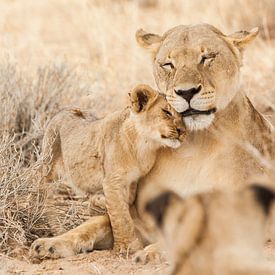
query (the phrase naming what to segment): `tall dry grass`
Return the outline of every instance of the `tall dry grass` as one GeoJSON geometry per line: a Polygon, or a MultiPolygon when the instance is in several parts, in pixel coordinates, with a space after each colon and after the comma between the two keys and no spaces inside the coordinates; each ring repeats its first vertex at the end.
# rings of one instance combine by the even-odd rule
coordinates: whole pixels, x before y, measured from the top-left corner
{"type": "Polygon", "coordinates": [[[40,169],[42,161],[40,156],[41,140],[43,136],[43,130],[48,120],[62,108],[63,104],[73,103],[77,99],[77,94],[82,92],[82,88],[79,84],[79,79],[73,72],[64,66],[54,66],[38,69],[36,77],[29,78],[18,71],[17,66],[7,63],[1,65],[0,72],[1,108],[0,109],[1,118],[0,125],[1,129],[0,136],[0,248],[2,252],[11,253],[16,246],[26,244],[38,237],[50,233],[50,228],[45,219],[46,218],[45,205],[46,193],[43,187],[40,169]],[[75,97],[70,96],[76,92],[75,97]],[[66,97],[70,94],[69,101],[66,97]]]}
{"type": "Polygon", "coordinates": [[[82,210],[89,204],[86,199],[76,201],[70,191],[60,189],[59,204],[54,203],[57,199],[49,201],[48,196],[54,197],[47,186],[46,192],[39,175],[41,142],[46,123],[56,113],[65,106],[74,105],[92,109],[99,117],[125,105],[129,89],[136,84],[141,82],[154,85],[149,56],[137,47],[134,36],[136,29],[141,27],[151,31],[161,33],[178,24],[191,24],[206,22],[214,25],[226,33],[261,26],[261,37],[246,51],[243,70],[243,86],[256,106],[272,120],[275,108],[275,43],[273,39],[275,27],[275,0],[251,0],[206,1],[200,0],[186,1],[166,0],[115,0],[69,0],[14,1],[4,0],[0,2],[0,170],[0,251],[9,254],[16,254],[15,247],[25,247],[35,238],[66,230],[86,218],[89,214],[87,210],[82,210]],[[53,209],[59,210],[59,215],[51,215],[53,209]]]}

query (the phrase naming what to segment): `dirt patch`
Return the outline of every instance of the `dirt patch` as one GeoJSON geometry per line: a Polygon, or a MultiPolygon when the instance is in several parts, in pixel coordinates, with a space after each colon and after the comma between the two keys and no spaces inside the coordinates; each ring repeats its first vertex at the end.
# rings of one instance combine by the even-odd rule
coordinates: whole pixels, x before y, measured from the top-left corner
{"type": "Polygon", "coordinates": [[[0,256],[0,274],[57,274],[71,275],[78,274],[78,275],[85,274],[150,274],[163,274],[169,267],[167,263],[157,264],[149,263],[145,265],[133,263],[131,259],[127,259],[121,258],[113,254],[112,251],[95,251],[88,254],[82,254],[72,257],[56,260],[46,260],[39,264],[33,264],[25,260],[18,260],[4,256],[0,256]]]}
{"type": "MultiPolygon", "coordinates": [[[[81,254],[76,256],[55,260],[46,260],[38,264],[32,264],[27,258],[24,260],[19,260],[2,255],[0,258],[0,274],[20,274],[41,275],[39,274],[63,275],[102,274],[106,275],[113,274],[152,274],[161,275],[166,273],[169,269],[169,263],[149,263],[145,265],[134,263],[131,258],[125,259],[116,255],[111,251],[95,251],[87,254],[81,254]]],[[[267,259],[275,264],[275,241],[269,241],[265,246],[264,253],[267,259]]]]}

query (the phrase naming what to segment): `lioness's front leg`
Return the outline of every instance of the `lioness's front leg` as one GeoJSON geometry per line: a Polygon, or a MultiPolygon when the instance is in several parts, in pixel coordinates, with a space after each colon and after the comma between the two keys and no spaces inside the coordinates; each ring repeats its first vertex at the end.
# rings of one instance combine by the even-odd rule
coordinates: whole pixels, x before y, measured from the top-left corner
{"type": "Polygon", "coordinates": [[[129,205],[129,184],[126,176],[122,177],[117,175],[112,175],[112,177],[107,177],[105,181],[104,179],[103,186],[106,201],[106,205],[112,228],[114,240],[114,245],[113,249],[119,252],[125,252],[127,251],[132,252],[136,251],[142,247],[141,243],[136,235],[134,223],[132,218],[130,214],[129,205]]]}
{"type": "Polygon", "coordinates": [[[113,239],[112,232],[109,219],[107,215],[102,216],[96,216],[92,217],[88,220],[79,226],[59,236],[51,238],[40,238],[33,242],[30,249],[30,257],[34,259],[43,259],[50,258],[54,259],[58,258],[71,256],[82,252],[86,252],[91,251],[94,249],[110,249],[113,243],[113,239]]]}

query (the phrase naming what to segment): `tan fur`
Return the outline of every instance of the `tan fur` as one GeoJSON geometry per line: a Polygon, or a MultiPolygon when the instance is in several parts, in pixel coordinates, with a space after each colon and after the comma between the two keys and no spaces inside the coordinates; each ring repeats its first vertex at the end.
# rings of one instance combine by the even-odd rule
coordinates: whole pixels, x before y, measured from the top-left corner
{"type": "MultiPolygon", "coordinates": [[[[237,275],[244,274],[274,274],[275,270],[275,266],[264,260],[262,253],[264,241],[264,232],[268,214],[263,204],[268,201],[259,201],[256,193],[258,186],[252,187],[247,187],[240,191],[230,192],[223,192],[219,191],[191,196],[183,200],[179,196],[172,192],[166,191],[147,203],[147,211],[155,220],[165,244],[164,248],[171,259],[172,266],[171,270],[171,274],[178,275],[186,275],[205,274],[209,275],[220,274],[233,274],[237,275]],[[162,209],[160,213],[158,209],[162,209]]],[[[270,204],[274,201],[274,193],[270,191],[272,196],[270,204]]]]}
{"type": "MultiPolygon", "coordinates": [[[[108,213],[111,222],[114,239],[114,249],[118,251],[125,251],[129,248],[135,250],[141,247],[137,238],[129,209],[136,197],[136,185],[138,180],[149,172],[155,162],[157,151],[164,146],[175,147],[180,145],[179,139],[183,138],[185,133],[180,115],[170,107],[166,100],[150,87],[146,85],[138,85],[130,94],[131,108],[111,114],[100,120],[88,119],[80,109],[71,109],[62,111],[54,117],[47,127],[43,143],[43,153],[45,157],[46,176],[47,180],[53,180],[58,175],[64,175],[69,183],[76,191],[95,196],[94,201],[98,202],[98,206],[105,207],[105,199],[108,213]]],[[[50,244],[61,239],[58,237],[50,240],[48,245],[44,245],[46,240],[37,240],[33,245],[33,254],[44,258],[44,247],[54,247],[50,244]]],[[[57,253],[59,244],[57,243],[52,254],[62,256],[69,255],[62,250],[57,253]]],[[[71,253],[76,253],[79,249],[71,244],[67,244],[67,252],[73,246],[71,253]]],[[[92,241],[87,245],[91,250],[95,241],[92,237],[94,233],[89,231],[85,234],[91,234],[92,241]]],[[[72,233],[67,233],[62,237],[69,240],[72,234],[76,235],[77,229],[72,233]]],[[[77,238],[71,242],[78,242],[77,238]]]]}
{"type": "Polygon", "coordinates": [[[54,259],[71,256],[79,253],[83,253],[91,251],[95,249],[110,249],[113,244],[113,236],[109,218],[106,214],[105,216],[98,216],[92,217],[87,221],[76,228],[69,231],[59,236],[51,238],[41,238],[36,240],[32,245],[30,249],[30,255],[31,259],[35,262],[39,262],[40,260],[49,259],[49,258],[54,259]]]}
{"type": "MultiPolygon", "coordinates": [[[[225,35],[211,25],[203,24],[202,25],[182,26],[178,26],[166,32],[163,36],[157,35],[140,30],[136,34],[138,43],[152,53],[155,80],[161,92],[165,94],[170,104],[180,113],[187,111],[190,107],[198,111],[207,111],[215,108],[218,112],[226,108],[235,96],[239,89],[239,70],[242,62],[241,57],[242,51],[245,46],[256,37],[258,30],[256,29],[249,32],[241,32],[228,36],[225,35]],[[201,90],[191,99],[189,108],[186,100],[176,93],[179,90],[184,90],[201,87],[201,90]]],[[[191,130],[198,130],[207,128],[214,121],[215,113],[207,115],[203,114],[184,116],[185,121],[191,130]]]]}
{"type": "MultiPolygon", "coordinates": [[[[254,29],[250,32],[239,32],[229,36],[225,35],[211,25],[204,24],[188,26],[178,26],[168,31],[162,36],[158,35],[153,39],[153,34],[150,34],[150,39],[145,48],[152,53],[155,80],[160,91],[165,94],[168,101],[178,112],[186,111],[186,102],[174,93],[177,87],[186,88],[201,86],[201,90],[191,99],[191,107],[200,110],[215,108],[216,112],[209,115],[195,115],[184,117],[185,124],[191,131],[181,147],[176,150],[163,150],[159,153],[158,160],[152,170],[142,181],[139,185],[137,206],[139,214],[143,218],[142,206],[155,189],[155,186],[162,186],[173,190],[183,196],[206,190],[219,189],[237,189],[250,182],[255,175],[266,175],[273,172],[275,157],[275,138],[274,129],[254,107],[243,90],[240,89],[240,69],[242,62],[242,56],[245,46],[255,38],[258,31],[254,29]],[[204,65],[199,64],[204,54],[209,56],[204,65]],[[174,68],[170,69],[162,66],[168,62],[174,63],[174,68]],[[152,40],[154,44],[148,45],[152,40]]],[[[137,31],[137,42],[144,47],[141,42],[146,35],[146,31],[137,31]]]]}
{"type": "MultiPolygon", "coordinates": [[[[161,93],[166,94],[168,102],[179,112],[185,111],[186,103],[173,93],[177,86],[185,89],[195,86],[202,85],[201,91],[194,98],[193,107],[202,111],[206,111],[210,108],[216,108],[216,112],[209,115],[195,115],[184,118],[191,132],[183,143],[181,147],[176,150],[161,150],[158,155],[156,164],[147,176],[139,183],[136,203],[140,218],[144,217],[143,208],[144,204],[155,191],[155,186],[164,186],[184,196],[204,190],[215,189],[239,188],[248,182],[254,174],[267,174],[272,162],[275,158],[274,131],[265,119],[253,106],[240,87],[240,69],[242,62],[242,55],[246,44],[253,40],[257,34],[257,29],[250,32],[239,32],[234,35],[226,36],[212,26],[204,24],[205,25],[179,26],[171,29],[162,36],[140,31],[136,32],[139,44],[152,52],[154,76],[161,93]],[[254,152],[264,154],[264,162],[255,157],[254,152]],[[207,58],[204,64],[199,64],[204,54],[207,58]],[[174,68],[170,68],[167,62],[173,62],[174,68]]],[[[156,253],[151,245],[150,249],[144,250],[145,256],[139,257],[145,259],[149,253],[156,253]]],[[[150,235],[154,239],[154,232],[150,235]]]]}
{"type": "MultiPolygon", "coordinates": [[[[249,177],[255,174],[263,174],[267,172],[267,167],[251,154],[251,147],[270,161],[275,159],[274,130],[266,120],[255,108],[240,88],[240,76],[241,54],[246,43],[250,42],[256,35],[258,31],[246,32],[240,32],[236,35],[226,36],[212,26],[204,24],[203,25],[179,26],[168,31],[162,36],[157,35],[157,39],[153,40],[153,34],[149,35],[154,46],[153,55],[153,67],[156,82],[161,92],[166,94],[168,102],[178,111],[184,111],[184,103],[174,91],[178,87],[202,85],[200,92],[195,95],[193,107],[200,110],[206,110],[210,108],[216,108],[216,112],[209,115],[191,115],[183,118],[185,122],[191,131],[184,143],[180,148],[174,151],[163,149],[154,168],[144,180],[145,185],[151,182],[155,185],[168,185],[178,192],[184,195],[194,192],[212,188],[238,187],[249,181],[249,177]],[[207,59],[208,63],[202,66],[199,63],[204,52],[215,53],[216,57],[207,59]],[[168,71],[159,66],[165,62],[172,62],[176,68],[168,71]]],[[[137,35],[138,41],[142,40],[146,33],[139,31],[137,35]]]]}

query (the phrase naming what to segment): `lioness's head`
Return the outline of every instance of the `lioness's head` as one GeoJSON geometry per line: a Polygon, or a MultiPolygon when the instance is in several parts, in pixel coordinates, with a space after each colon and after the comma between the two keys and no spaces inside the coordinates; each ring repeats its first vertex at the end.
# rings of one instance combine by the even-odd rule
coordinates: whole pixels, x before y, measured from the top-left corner
{"type": "Polygon", "coordinates": [[[178,112],[182,114],[187,127],[191,130],[197,130],[206,128],[213,122],[216,112],[225,108],[235,95],[239,88],[239,72],[242,61],[242,52],[246,45],[254,39],[258,33],[257,27],[249,32],[245,31],[241,31],[227,36],[211,25],[205,24],[201,25],[183,25],[175,27],[168,31],[162,36],[156,34],[148,33],[142,30],[137,30],[136,37],[139,45],[151,51],[153,59],[153,68],[155,80],[160,91],[166,95],[168,101],[178,112]]]}
{"type": "Polygon", "coordinates": [[[160,144],[169,147],[176,148],[180,146],[180,142],[183,138],[185,134],[185,130],[182,121],[181,116],[171,107],[163,96],[159,95],[157,91],[153,90],[150,86],[146,85],[137,85],[129,94],[131,103],[132,115],[134,117],[137,129],[142,132],[145,138],[151,139],[160,144]]]}
{"type": "Polygon", "coordinates": [[[275,195],[274,191],[266,187],[259,185],[251,185],[241,190],[228,193],[219,191],[194,195],[184,199],[173,192],[169,191],[163,191],[145,204],[145,208],[147,212],[154,220],[156,225],[164,238],[165,242],[168,247],[172,259],[182,265],[184,265],[186,260],[199,250],[205,257],[209,256],[216,251],[229,251],[236,246],[236,250],[241,249],[255,250],[255,254],[261,249],[264,243],[264,237],[265,227],[271,207],[275,200],[275,195]]]}

